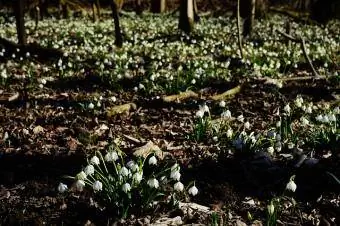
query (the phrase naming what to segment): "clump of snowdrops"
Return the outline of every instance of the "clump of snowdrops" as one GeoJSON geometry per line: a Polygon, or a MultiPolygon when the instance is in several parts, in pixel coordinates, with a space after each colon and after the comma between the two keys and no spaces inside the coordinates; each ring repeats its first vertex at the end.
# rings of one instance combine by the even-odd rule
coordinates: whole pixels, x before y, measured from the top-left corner
{"type": "MultiPolygon", "coordinates": [[[[174,162],[169,164],[170,161],[161,161],[153,153],[145,158],[140,157],[133,159],[129,159],[119,148],[117,144],[109,147],[105,154],[98,151],[88,161],[87,166],[82,169],[75,177],[67,177],[74,180],[74,188],[80,192],[86,189],[92,191],[96,199],[96,201],[106,208],[118,217],[125,218],[131,214],[143,214],[160,206],[173,207],[182,199],[197,195],[198,191],[195,182],[191,182],[186,188],[181,181],[180,165],[174,162]]],[[[68,191],[68,185],[60,183],[57,190],[62,193],[68,191]]]]}

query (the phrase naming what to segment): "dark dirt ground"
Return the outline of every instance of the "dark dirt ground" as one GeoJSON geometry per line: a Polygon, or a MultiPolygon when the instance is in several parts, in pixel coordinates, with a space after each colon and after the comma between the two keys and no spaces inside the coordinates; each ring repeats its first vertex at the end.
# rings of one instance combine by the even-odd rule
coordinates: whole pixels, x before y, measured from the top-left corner
{"type": "MultiPolygon", "coordinates": [[[[130,92],[116,93],[87,81],[78,83],[76,88],[73,82],[60,86],[49,82],[43,89],[32,91],[27,102],[21,99],[13,102],[0,101],[0,134],[8,133],[8,140],[0,140],[0,225],[82,225],[92,223],[96,225],[104,225],[110,222],[110,216],[92,205],[88,194],[70,194],[65,197],[59,196],[56,189],[63,176],[76,174],[84,162],[85,158],[96,150],[105,148],[109,141],[114,137],[127,135],[139,139],[139,144],[126,137],[123,149],[129,154],[133,148],[140,146],[146,141],[150,140],[162,147],[165,141],[178,148],[169,151],[183,166],[184,181],[194,177],[201,192],[193,201],[213,208],[218,212],[239,217],[248,224],[252,223],[247,219],[247,212],[251,212],[254,218],[264,221],[267,201],[276,194],[280,194],[293,171],[297,174],[297,180],[301,182],[296,194],[298,208],[293,212],[283,212],[280,218],[283,225],[314,225],[319,218],[322,225],[337,225],[331,221],[340,222],[340,203],[339,186],[332,184],[325,178],[323,168],[331,169],[335,175],[340,175],[340,156],[333,156],[320,164],[319,169],[310,169],[306,168],[294,169],[289,161],[273,160],[273,165],[279,168],[273,171],[252,167],[253,156],[242,157],[236,156],[214,157],[220,151],[215,145],[208,142],[197,144],[185,138],[191,131],[190,125],[199,104],[205,100],[190,100],[172,104],[167,103],[130,92]],[[116,104],[132,102],[137,103],[137,108],[130,113],[108,118],[103,110],[93,113],[84,111],[77,105],[89,99],[94,94],[104,96],[102,109],[113,104],[107,100],[113,93],[117,98],[116,104]],[[251,197],[262,204],[255,206],[250,206],[242,203],[246,197],[251,197]],[[97,131],[101,124],[105,124],[111,129],[101,133],[97,131]],[[33,129],[40,125],[44,131],[34,133],[33,129]]],[[[280,89],[257,82],[249,83],[232,99],[227,102],[228,107],[234,115],[243,112],[244,116],[258,129],[264,128],[273,120],[270,116],[279,106],[294,99],[297,94],[315,102],[335,100],[334,94],[339,94],[339,87],[323,80],[315,81],[291,81],[280,89]]],[[[221,92],[233,87],[235,83],[219,85],[206,90],[211,94],[221,92]]],[[[196,223],[209,224],[209,219],[197,219],[187,223],[196,223]]],[[[3,95],[11,93],[17,88],[13,85],[4,90],[3,95]]],[[[213,115],[218,115],[218,110],[212,108],[213,115]]]]}

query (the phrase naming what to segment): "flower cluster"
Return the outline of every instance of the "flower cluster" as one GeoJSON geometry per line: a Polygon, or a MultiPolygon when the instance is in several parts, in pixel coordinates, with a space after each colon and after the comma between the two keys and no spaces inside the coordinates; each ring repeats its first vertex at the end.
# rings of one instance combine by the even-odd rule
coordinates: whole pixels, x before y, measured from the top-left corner
{"type": "MultiPolygon", "coordinates": [[[[180,180],[181,176],[180,170],[180,166],[176,163],[169,167],[162,168],[158,167],[159,161],[156,156],[152,154],[145,159],[141,158],[134,160],[130,160],[124,165],[125,159],[121,150],[111,148],[103,157],[99,151],[89,160],[87,166],[73,178],[75,181],[73,185],[77,191],[82,191],[87,188],[91,188],[98,199],[104,205],[111,208],[115,213],[122,217],[126,217],[128,213],[136,211],[146,211],[156,203],[164,201],[164,198],[169,197],[173,199],[178,199],[181,195],[185,195],[185,188],[183,184],[180,180]]],[[[199,189],[194,185],[187,189],[187,193],[193,196],[197,195],[199,189]]],[[[68,188],[66,184],[60,183],[57,190],[63,194],[68,188]]]]}

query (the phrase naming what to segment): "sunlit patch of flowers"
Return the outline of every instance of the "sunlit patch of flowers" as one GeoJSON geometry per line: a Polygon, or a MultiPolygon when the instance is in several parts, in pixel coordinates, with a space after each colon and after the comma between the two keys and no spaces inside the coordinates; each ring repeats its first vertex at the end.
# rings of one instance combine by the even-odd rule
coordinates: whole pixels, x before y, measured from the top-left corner
{"type": "MultiPolygon", "coordinates": [[[[98,202],[118,217],[125,217],[132,213],[137,214],[146,213],[159,205],[165,205],[172,207],[181,199],[189,196],[197,196],[198,190],[194,183],[186,188],[181,181],[181,177],[180,166],[176,163],[169,165],[169,162],[160,161],[154,154],[150,154],[146,159],[140,158],[130,159],[121,152],[117,146],[110,146],[108,150],[104,155],[98,152],[88,160],[88,164],[74,177],[68,177],[74,180],[73,186],[76,190],[81,192],[85,189],[92,191],[97,201],[98,202]]],[[[60,183],[57,190],[61,193],[65,193],[69,187],[66,184],[60,183]]]]}
{"type": "MultiPolygon", "coordinates": [[[[162,92],[173,93],[190,89],[198,89],[205,86],[206,82],[216,79],[229,81],[235,72],[242,71],[244,75],[279,77],[297,68],[305,62],[300,45],[293,43],[288,47],[279,39],[283,38],[273,30],[284,28],[285,21],[282,17],[276,16],[255,25],[253,40],[244,43],[244,58],[241,62],[242,67],[235,67],[233,62],[238,56],[237,38],[232,35],[235,23],[234,18],[222,17],[203,19],[196,25],[193,33],[190,37],[177,31],[177,17],[156,17],[145,13],[143,17],[122,17],[121,22],[124,35],[124,43],[123,48],[117,50],[114,46],[112,19],[92,23],[86,19],[66,20],[45,19],[39,23],[39,29],[34,30],[35,25],[33,20],[27,19],[28,42],[36,42],[45,47],[60,49],[64,52],[64,56],[49,65],[41,65],[37,63],[34,67],[37,74],[55,75],[60,77],[93,75],[97,76],[113,86],[119,87],[119,81],[123,79],[131,79],[135,81],[132,88],[137,92],[162,92]]],[[[323,74],[334,73],[334,64],[333,59],[339,46],[338,30],[339,22],[329,22],[325,30],[313,25],[302,25],[292,22],[293,36],[302,34],[305,38],[309,55],[318,70],[322,70],[323,74]]],[[[21,63],[31,56],[24,54],[21,58],[14,54],[4,68],[0,68],[1,79],[5,80],[13,76],[11,72],[13,68],[21,68],[21,63]]],[[[16,36],[15,21],[0,23],[0,36],[15,42],[16,36]]],[[[6,53],[5,49],[0,46],[0,57],[6,53]]]]}
{"type": "MultiPolygon", "coordinates": [[[[232,114],[230,110],[224,109],[219,118],[213,120],[210,111],[203,110],[208,107],[200,107],[195,116],[195,122],[193,125],[193,136],[196,137],[196,141],[205,142],[213,141],[230,150],[252,153],[260,151],[266,152],[270,155],[275,155],[282,152],[291,153],[295,147],[301,151],[322,151],[326,150],[333,151],[338,149],[340,140],[340,128],[339,130],[340,111],[338,106],[332,107],[329,103],[317,104],[304,100],[301,96],[297,96],[293,102],[285,104],[274,116],[274,125],[266,130],[260,131],[251,131],[252,125],[242,114],[236,115],[232,114]]],[[[222,103],[222,109],[226,105],[222,103]]]]}

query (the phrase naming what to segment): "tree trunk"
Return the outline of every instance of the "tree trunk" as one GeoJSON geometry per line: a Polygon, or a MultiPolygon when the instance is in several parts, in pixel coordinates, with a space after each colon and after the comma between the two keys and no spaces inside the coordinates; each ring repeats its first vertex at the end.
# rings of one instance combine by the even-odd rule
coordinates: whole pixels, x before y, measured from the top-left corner
{"type": "Polygon", "coordinates": [[[116,2],[113,0],[111,1],[111,5],[112,15],[114,20],[115,34],[115,45],[118,47],[122,47],[123,43],[123,40],[121,31],[119,21],[118,10],[116,2]]]}
{"type": "Polygon", "coordinates": [[[100,8],[100,5],[99,0],[91,0],[92,13],[93,17],[93,22],[96,22],[98,18],[99,20],[101,16],[100,8]],[[97,15],[96,13],[97,10],[97,15]]]}
{"type": "Polygon", "coordinates": [[[135,11],[137,15],[141,15],[143,11],[141,0],[135,0],[135,11]]]}
{"type": "Polygon", "coordinates": [[[151,12],[154,13],[163,13],[165,11],[166,5],[166,1],[164,0],[151,0],[151,12]]]}
{"type": "Polygon", "coordinates": [[[122,9],[124,2],[124,0],[115,0],[118,12],[120,12],[122,9]]]}
{"type": "Polygon", "coordinates": [[[92,18],[94,24],[97,20],[97,18],[95,10],[95,5],[94,1],[91,5],[92,9],[92,18]]]}
{"type": "Polygon", "coordinates": [[[181,0],[180,5],[180,9],[179,26],[178,24],[179,29],[189,34],[193,29],[194,25],[194,21],[198,21],[197,8],[195,0],[181,0]]]}
{"type": "Polygon", "coordinates": [[[16,24],[18,43],[21,45],[25,45],[26,43],[25,23],[24,18],[24,0],[15,0],[14,5],[13,3],[15,15],[16,20],[16,24]]]}
{"type": "Polygon", "coordinates": [[[43,20],[45,16],[46,17],[49,16],[48,9],[48,0],[39,0],[39,5],[40,15],[40,19],[43,20]]]}
{"type": "Polygon", "coordinates": [[[243,35],[244,37],[249,36],[251,36],[252,31],[254,23],[255,17],[255,12],[256,0],[247,0],[245,1],[244,1],[246,5],[244,6],[246,11],[246,15],[244,19],[243,28],[243,35]]]}

